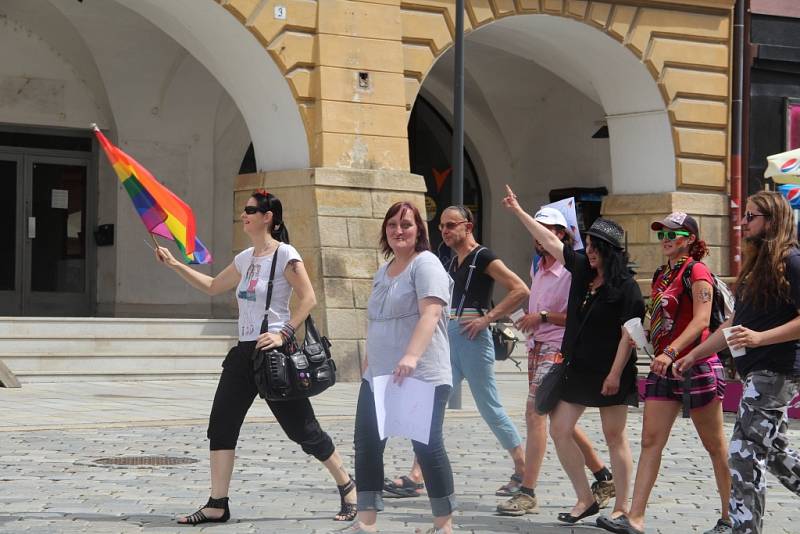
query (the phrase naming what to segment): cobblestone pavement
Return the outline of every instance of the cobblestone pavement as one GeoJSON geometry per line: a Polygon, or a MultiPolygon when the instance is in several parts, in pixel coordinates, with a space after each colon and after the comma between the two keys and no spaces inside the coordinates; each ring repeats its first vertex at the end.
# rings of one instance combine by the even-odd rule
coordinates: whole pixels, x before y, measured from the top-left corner
{"type": "MultiPolygon", "coordinates": [[[[40,533],[81,532],[122,533],[185,533],[188,527],[175,526],[174,517],[194,511],[208,496],[208,467],[205,420],[214,390],[214,381],[189,381],[29,384],[18,390],[0,390],[0,532],[40,533]],[[119,468],[91,465],[94,459],[122,455],[164,455],[195,458],[199,462],[187,465],[145,468],[119,468]]],[[[338,494],[324,469],[285,438],[264,407],[255,404],[243,428],[231,492],[232,522],[196,528],[190,532],[238,533],[260,532],[323,533],[342,525],[329,520],[338,508],[338,494]]],[[[455,520],[457,532],[526,532],[538,534],[601,533],[589,523],[576,526],[555,525],[555,515],[570,508],[575,498],[550,445],[537,491],[541,506],[538,512],[518,519],[494,515],[497,499],[493,491],[511,475],[511,463],[477,413],[465,387],[463,410],[447,412],[445,434],[456,482],[459,507],[455,520]]],[[[648,532],[676,534],[704,531],[715,523],[719,507],[709,463],[689,421],[677,421],[648,510],[648,532]]],[[[352,433],[356,384],[340,384],[313,401],[325,428],[332,434],[348,466],[352,466],[352,433]]],[[[427,499],[388,500],[379,522],[383,532],[409,532],[430,526],[427,499]]],[[[769,477],[766,533],[799,532],[791,522],[798,505],[797,498],[769,477]]],[[[501,394],[511,416],[524,431],[525,378],[523,373],[499,375],[501,394]]],[[[386,449],[386,475],[403,474],[411,458],[410,443],[394,438],[386,449]]],[[[638,457],[641,411],[632,410],[629,426],[634,458],[638,457]]],[[[588,411],[582,424],[596,443],[602,443],[597,412],[588,411]]],[[[800,444],[800,431],[789,432],[794,444],[800,444]]],[[[733,420],[726,415],[728,434],[733,420]]]]}

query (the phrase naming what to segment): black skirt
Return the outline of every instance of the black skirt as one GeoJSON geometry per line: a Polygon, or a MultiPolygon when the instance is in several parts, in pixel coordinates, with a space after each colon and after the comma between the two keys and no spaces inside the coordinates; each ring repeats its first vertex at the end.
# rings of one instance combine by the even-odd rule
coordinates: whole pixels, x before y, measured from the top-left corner
{"type": "Polygon", "coordinates": [[[595,371],[582,369],[579,363],[575,362],[567,367],[565,384],[561,400],[587,407],[603,407],[619,405],[638,406],[639,396],[636,381],[636,366],[626,365],[620,379],[620,387],[617,395],[605,396],[601,394],[602,388],[606,375],[595,371]]]}

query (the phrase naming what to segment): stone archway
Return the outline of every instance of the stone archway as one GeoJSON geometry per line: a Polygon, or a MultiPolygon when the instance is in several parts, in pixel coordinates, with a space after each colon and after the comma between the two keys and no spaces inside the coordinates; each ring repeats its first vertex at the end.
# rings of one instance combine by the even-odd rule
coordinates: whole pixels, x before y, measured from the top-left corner
{"type": "MultiPolygon", "coordinates": [[[[731,9],[732,1],[694,1],[695,11],[684,11],[661,2],[651,2],[647,5],[629,5],[625,2],[603,2],[584,0],[533,0],[517,2],[467,2],[466,32],[472,32],[515,15],[547,15],[580,22],[610,37],[628,50],[649,72],[657,87],[668,115],[674,149],[676,187],[724,190],[727,182],[731,9]]],[[[407,105],[411,106],[422,83],[436,60],[452,46],[454,13],[452,5],[442,6],[441,2],[417,0],[402,7],[406,94],[407,105]]],[[[558,60],[547,66],[561,75],[558,60]]],[[[558,54],[557,42],[552,51],[558,54]]]]}
{"type": "Polygon", "coordinates": [[[275,62],[264,52],[259,43],[232,17],[213,1],[173,0],[166,2],[155,0],[115,0],[147,19],[180,44],[209,70],[231,96],[245,120],[253,143],[258,167],[262,170],[277,170],[309,167],[309,150],[302,119],[291,90],[275,62]]]}

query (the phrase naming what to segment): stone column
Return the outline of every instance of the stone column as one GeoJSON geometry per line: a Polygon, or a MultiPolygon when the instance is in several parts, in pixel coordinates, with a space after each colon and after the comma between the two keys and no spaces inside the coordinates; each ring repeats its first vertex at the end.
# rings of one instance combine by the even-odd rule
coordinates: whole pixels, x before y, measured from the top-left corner
{"type": "MultiPolygon", "coordinates": [[[[312,314],[319,327],[333,343],[332,351],[342,380],[357,380],[360,376],[360,366],[365,356],[366,310],[373,275],[384,259],[378,248],[382,220],[389,206],[400,200],[409,200],[424,213],[425,182],[422,177],[402,171],[340,169],[336,168],[314,168],[284,171],[264,172],[237,176],[235,181],[233,215],[237,223],[242,207],[254,189],[263,187],[282,200],[285,221],[291,243],[301,254],[313,285],[318,303],[312,314]]],[[[234,225],[234,253],[251,245],[239,224],[234,225]]]]}
{"type": "Polygon", "coordinates": [[[730,273],[730,255],[729,238],[730,226],[728,196],[723,193],[709,193],[678,191],[674,192],[638,195],[611,195],[605,198],[601,209],[603,216],[614,220],[623,226],[627,233],[628,247],[632,260],[637,264],[638,278],[644,279],[650,277],[658,266],[662,265],[665,261],[655,234],[650,228],[651,221],[662,218],[673,211],[683,211],[694,217],[699,225],[701,237],[709,245],[710,254],[703,260],[715,274],[727,277],[730,273]]]}

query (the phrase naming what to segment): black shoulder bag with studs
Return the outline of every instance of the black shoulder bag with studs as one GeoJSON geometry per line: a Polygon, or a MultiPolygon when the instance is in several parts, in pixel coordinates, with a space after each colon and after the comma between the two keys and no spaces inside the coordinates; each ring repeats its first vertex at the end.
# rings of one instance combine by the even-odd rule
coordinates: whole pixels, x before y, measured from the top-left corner
{"type": "MultiPolygon", "coordinates": [[[[330,354],[331,343],[326,337],[320,335],[310,314],[305,321],[305,335],[302,343],[299,347],[294,338],[287,340],[284,345],[275,349],[256,349],[252,356],[255,380],[259,394],[262,398],[272,401],[295,400],[317,395],[336,383],[336,365],[330,354]]],[[[262,334],[268,331],[268,315],[271,302],[273,285],[280,246],[279,244],[274,253],[269,276],[264,318],[260,330],[262,334]]]]}

